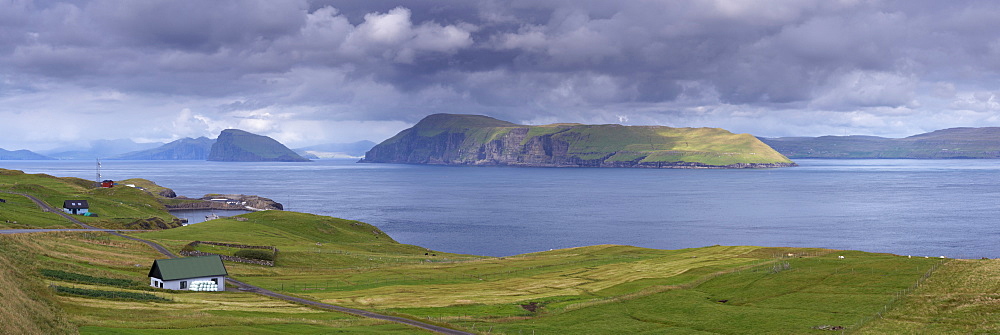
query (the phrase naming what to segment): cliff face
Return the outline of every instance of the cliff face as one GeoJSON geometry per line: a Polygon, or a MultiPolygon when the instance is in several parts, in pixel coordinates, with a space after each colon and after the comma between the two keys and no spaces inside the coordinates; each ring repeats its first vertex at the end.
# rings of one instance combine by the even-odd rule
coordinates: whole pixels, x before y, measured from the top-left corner
{"type": "Polygon", "coordinates": [[[653,168],[752,168],[794,166],[795,164],[755,138],[746,134],[733,134],[722,129],[702,128],[675,128],[652,126],[593,125],[563,124],[540,126],[523,126],[482,116],[437,114],[427,117],[412,128],[405,130],[371,149],[360,162],[501,166],[564,167],[630,167],[653,168]]]}
{"type": "Polygon", "coordinates": [[[207,161],[254,162],[272,161],[291,162],[309,161],[275,140],[265,136],[258,135],[235,129],[227,129],[222,132],[212,146],[207,161]]]}

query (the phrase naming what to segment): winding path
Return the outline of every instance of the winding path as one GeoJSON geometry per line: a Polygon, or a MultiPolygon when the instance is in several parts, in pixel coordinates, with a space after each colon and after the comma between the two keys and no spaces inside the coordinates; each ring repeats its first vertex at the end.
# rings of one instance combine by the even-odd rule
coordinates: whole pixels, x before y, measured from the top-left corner
{"type": "MultiPolygon", "coordinates": [[[[274,298],[324,309],[336,311],[363,317],[394,322],[439,333],[453,335],[474,335],[471,333],[447,328],[405,318],[385,315],[363,310],[328,304],[278,293],[239,281],[233,278],[227,278],[228,282],[236,285],[242,291],[249,291],[274,298]]],[[[27,233],[62,231],[96,231],[107,232],[113,235],[145,243],[159,252],[171,258],[179,257],[164,247],[155,242],[121,234],[118,230],[102,229],[88,225],[69,215],[28,194],[0,191],[0,193],[5,193],[23,196],[31,200],[39,206],[42,210],[56,213],[85,229],[14,229],[0,230],[0,234],[27,233]]]]}

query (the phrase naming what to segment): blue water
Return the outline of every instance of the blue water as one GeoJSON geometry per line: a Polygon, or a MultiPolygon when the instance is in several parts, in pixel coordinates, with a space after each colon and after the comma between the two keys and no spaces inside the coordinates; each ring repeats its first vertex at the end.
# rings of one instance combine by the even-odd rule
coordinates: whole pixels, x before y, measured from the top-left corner
{"type": "MultiPolygon", "coordinates": [[[[274,199],[290,210],[360,220],[378,226],[398,241],[448,252],[501,256],[561,248],[600,244],[622,244],[665,249],[721,245],[795,246],[859,250],[921,256],[943,256],[959,258],[1000,257],[1000,160],[797,160],[801,167],[757,170],[709,170],[459,167],[382,164],[358,164],[348,160],[323,160],[306,163],[235,163],[192,161],[103,161],[103,176],[110,179],[147,178],[189,197],[199,197],[207,193],[232,193],[255,194],[274,199]]],[[[0,161],[0,167],[37,173],[93,179],[95,174],[93,161],[0,161]]]]}

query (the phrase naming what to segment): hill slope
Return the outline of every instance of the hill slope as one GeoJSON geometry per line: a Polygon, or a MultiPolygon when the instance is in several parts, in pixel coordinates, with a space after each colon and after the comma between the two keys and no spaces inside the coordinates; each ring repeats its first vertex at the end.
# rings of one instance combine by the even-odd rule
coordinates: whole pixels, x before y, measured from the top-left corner
{"type": "Polygon", "coordinates": [[[53,158],[38,154],[28,150],[20,150],[10,151],[0,148],[0,160],[52,160],[53,158]]]}
{"type": "Polygon", "coordinates": [[[236,129],[226,129],[221,133],[216,141],[212,146],[207,160],[213,161],[250,162],[273,161],[292,162],[309,161],[270,137],[258,135],[236,129]]]}
{"type": "Polygon", "coordinates": [[[1000,127],[987,127],[983,128],[950,128],[903,138],[889,138],[870,136],[839,136],[760,138],[763,142],[790,158],[872,158],[939,159],[978,158],[1000,158],[1000,127]]]}
{"type": "Polygon", "coordinates": [[[208,157],[215,140],[209,139],[205,137],[197,138],[184,138],[168,143],[156,148],[146,150],[127,153],[110,158],[111,159],[136,160],[206,160],[208,157]]]}
{"type": "Polygon", "coordinates": [[[73,216],[86,224],[104,228],[127,229],[155,229],[177,227],[181,222],[168,212],[162,203],[153,194],[133,187],[96,188],[93,181],[69,177],[60,178],[44,174],[27,174],[22,171],[14,170],[0,169],[0,198],[7,200],[0,212],[0,228],[75,228],[76,226],[55,213],[40,211],[34,203],[19,194],[31,195],[56,208],[61,208],[65,200],[87,200],[89,204],[89,211],[100,215],[96,217],[73,216]]]}
{"type": "Polygon", "coordinates": [[[413,127],[404,131],[372,148],[360,162],[462,165],[485,165],[552,167],[635,167],[658,168],[753,168],[795,166],[794,163],[749,134],[734,134],[719,128],[675,128],[656,126],[557,124],[541,126],[526,126],[477,115],[434,114],[423,119],[413,127]]]}

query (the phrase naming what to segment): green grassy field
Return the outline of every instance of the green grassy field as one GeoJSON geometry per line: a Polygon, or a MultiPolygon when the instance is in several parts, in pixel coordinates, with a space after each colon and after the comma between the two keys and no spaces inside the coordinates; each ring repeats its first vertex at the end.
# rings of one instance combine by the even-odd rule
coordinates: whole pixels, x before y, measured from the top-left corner
{"type": "Polygon", "coordinates": [[[160,290],[149,287],[146,275],[153,260],[164,257],[142,243],[100,233],[38,233],[40,234],[0,236],[0,284],[3,288],[4,305],[0,314],[0,324],[4,324],[4,330],[30,334],[75,333],[78,329],[81,334],[180,334],[208,330],[224,333],[257,333],[268,334],[348,332],[373,333],[394,332],[411,333],[414,329],[396,324],[310,308],[254,294],[239,292],[201,292],[160,290]],[[100,290],[148,293],[171,300],[164,302],[113,300],[54,294],[46,285],[53,285],[100,290]],[[49,278],[39,275],[40,269],[55,269],[97,277],[135,280],[137,285],[128,287],[88,284],[49,278]],[[18,330],[5,325],[23,325],[18,330]]]}
{"type": "Polygon", "coordinates": [[[927,273],[942,260],[848,251],[792,248],[731,247],[719,246],[678,250],[658,250],[608,245],[577,248],[499,258],[449,255],[384,240],[372,227],[351,221],[293,213],[269,212],[247,214],[249,221],[219,220],[177,229],[136,234],[178,248],[194,238],[276,246],[281,249],[278,265],[274,268],[241,264],[228,265],[232,274],[249,283],[292,295],[329,303],[372,310],[453,325],[466,330],[512,334],[533,331],[537,333],[702,332],[733,334],[827,332],[823,327],[841,327],[853,331],[865,329],[877,315],[898,307],[927,273]],[[319,229],[347,229],[333,233],[318,233],[319,229]],[[229,228],[241,232],[230,235],[229,228]]]}
{"type": "MultiPolygon", "coordinates": [[[[718,246],[676,250],[660,250],[614,245],[600,245],[502,257],[451,254],[398,243],[374,226],[361,222],[294,212],[268,211],[239,215],[246,221],[225,218],[178,228],[133,234],[162,244],[176,252],[193,240],[272,246],[279,249],[275,267],[225,262],[231,277],[288,295],[411,318],[482,334],[571,333],[604,334],[636,333],[787,334],[828,333],[832,330],[856,333],[995,333],[1000,331],[1000,260],[948,260],[822,249],[718,246]]],[[[33,334],[83,333],[88,334],[177,334],[203,330],[224,333],[412,333],[418,330],[401,325],[306,307],[246,292],[199,292],[159,290],[149,287],[146,275],[152,261],[163,257],[145,244],[102,233],[44,233],[0,236],[0,322],[9,332],[33,334]],[[166,301],[145,301],[56,293],[50,285],[106,292],[149,294],[166,301]]],[[[83,181],[2,171],[0,189],[33,192],[44,199],[71,195],[89,195],[99,204],[121,203],[121,216],[153,214],[136,208],[156,197],[128,188],[97,190],[87,188],[83,181]]],[[[51,213],[42,213],[24,197],[7,195],[2,214],[17,220],[19,227],[59,227],[65,224],[51,213]]],[[[232,248],[201,245],[199,251],[230,253],[232,248]]]]}
{"type": "Polygon", "coordinates": [[[897,307],[880,318],[875,319],[859,332],[863,334],[907,333],[928,333],[1000,334],[1000,264],[999,260],[954,260],[941,268],[922,285],[900,301],[897,307]]]}
{"type": "MultiPolygon", "coordinates": [[[[818,249],[717,246],[677,250],[659,250],[609,245],[583,247],[499,258],[448,254],[396,243],[369,224],[292,212],[271,211],[245,214],[247,221],[222,219],[175,229],[135,234],[178,249],[194,240],[277,246],[281,250],[276,267],[226,262],[230,274],[241,280],[290,295],[434,322],[474,332],[498,334],[551,333],[652,333],[783,334],[826,333],[821,327],[842,327],[853,332],[890,333],[933,324],[940,333],[990,330],[996,319],[991,312],[996,305],[998,262],[910,258],[892,255],[818,249]],[[937,307],[941,301],[955,301],[953,309],[937,307]],[[936,265],[940,266],[918,287],[914,288],[936,265]],[[917,318],[909,309],[922,310],[917,318]]],[[[162,257],[141,243],[96,233],[51,233],[0,237],[5,253],[35,254],[35,261],[21,261],[18,274],[5,267],[0,279],[21,285],[19,305],[52,306],[41,322],[95,334],[144,333],[181,333],[198,328],[224,332],[321,333],[331,330],[357,332],[413,332],[408,328],[290,304],[243,292],[214,293],[165,291],[144,287],[145,275],[152,260],[162,257]],[[54,294],[25,277],[49,284],[96,289],[147,292],[172,300],[168,302],[121,301],[54,294]],[[141,284],[123,288],[52,279],[35,274],[40,269],[55,269],[97,277],[135,280],[141,284]]]]}

